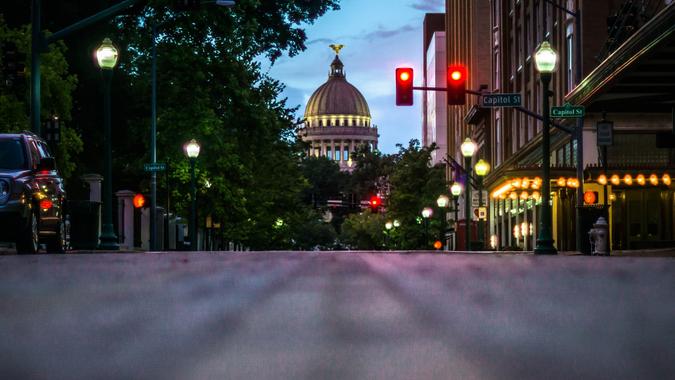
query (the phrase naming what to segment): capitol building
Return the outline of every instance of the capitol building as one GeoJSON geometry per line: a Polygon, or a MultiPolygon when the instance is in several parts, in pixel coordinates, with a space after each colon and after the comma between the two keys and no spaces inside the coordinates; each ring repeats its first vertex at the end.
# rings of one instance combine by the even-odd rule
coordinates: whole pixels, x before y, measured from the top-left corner
{"type": "Polygon", "coordinates": [[[341,171],[351,171],[352,165],[351,155],[360,145],[367,144],[373,150],[377,149],[378,135],[377,127],[372,125],[370,111],[367,103],[360,91],[346,80],[344,66],[339,57],[339,52],[343,45],[330,45],[336,55],[330,66],[328,80],[323,84],[311,95],[306,106],[302,128],[299,131],[301,139],[309,144],[308,155],[326,157],[339,163],[341,171]]]}

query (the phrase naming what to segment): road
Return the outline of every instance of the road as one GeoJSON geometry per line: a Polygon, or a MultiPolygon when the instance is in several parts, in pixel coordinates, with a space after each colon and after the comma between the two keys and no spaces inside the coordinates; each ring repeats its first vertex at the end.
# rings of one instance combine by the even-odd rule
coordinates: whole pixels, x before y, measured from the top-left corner
{"type": "Polygon", "coordinates": [[[263,252],[255,253],[174,253],[0,256],[0,378],[9,379],[565,379],[663,379],[675,377],[675,259],[563,256],[364,253],[348,252],[263,252]]]}

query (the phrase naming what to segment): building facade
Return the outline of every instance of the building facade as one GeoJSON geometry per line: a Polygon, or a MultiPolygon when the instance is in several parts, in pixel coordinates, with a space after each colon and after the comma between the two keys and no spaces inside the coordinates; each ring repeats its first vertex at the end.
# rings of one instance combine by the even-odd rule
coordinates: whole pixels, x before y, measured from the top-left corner
{"type": "MultiPolygon", "coordinates": [[[[429,87],[445,87],[447,71],[446,62],[445,13],[429,13],[425,15],[423,26],[423,85],[429,87]]],[[[427,91],[422,97],[422,146],[429,146],[436,143],[437,149],[431,153],[431,165],[442,164],[447,154],[447,101],[445,92],[427,91]]]]}
{"type": "Polygon", "coordinates": [[[344,66],[339,57],[340,45],[331,45],[337,54],[331,64],[328,80],[317,89],[310,97],[305,109],[303,125],[300,131],[300,135],[303,141],[308,143],[308,156],[324,157],[337,162],[343,171],[351,171],[352,164],[351,155],[360,145],[367,145],[373,150],[377,149],[379,137],[377,127],[371,124],[371,116],[367,102],[359,90],[347,81],[344,66]]]}

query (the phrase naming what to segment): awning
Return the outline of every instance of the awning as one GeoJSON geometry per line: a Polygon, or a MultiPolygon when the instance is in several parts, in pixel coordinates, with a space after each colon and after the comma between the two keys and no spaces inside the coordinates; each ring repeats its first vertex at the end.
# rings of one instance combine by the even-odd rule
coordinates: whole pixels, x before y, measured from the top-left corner
{"type": "Polygon", "coordinates": [[[661,113],[670,112],[675,105],[675,3],[671,3],[639,29],[597,67],[571,92],[565,97],[565,101],[573,104],[586,106],[588,112],[648,112],[661,113]]]}

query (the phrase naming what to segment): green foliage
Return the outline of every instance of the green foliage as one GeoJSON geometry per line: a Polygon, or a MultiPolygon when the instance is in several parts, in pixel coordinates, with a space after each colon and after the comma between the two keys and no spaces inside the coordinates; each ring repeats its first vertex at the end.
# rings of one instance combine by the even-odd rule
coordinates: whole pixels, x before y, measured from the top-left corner
{"type": "Polygon", "coordinates": [[[366,211],[349,215],[345,220],[342,227],[341,242],[351,249],[366,250],[380,250],[384,245],[384,225],[385,223],[384,218],[381,214],[366,211]]]}
{"type": "MultiPolygon", "coordinates": [[[[77,79],[75,75],[69,73],[69,68],[65,58],[66,46],[62,41],[51,45],[49,50],[41,55],[42,62],[41,66],[42,78],[41,82],[42,104],[41,118],[43,122],[54,115],[58,115],[61,122],[61,142],[54,151],[60,171],[65,178],[70,178],[76,167],[74,157],[82,151],[83,143],[78,133],[67,125],[70,120],[73,101],[72,95],[77,83],[77,79]]],[[[0,85],[0,132],[15,132],[25,130],[30,130],[29,120],[30,102],[30,83],[31,73],[27,70],[26,75],[11,87],[6,86],[4,82],[0,85]]],[[[0,14],[0,43],[11,42],[15,44],[18,50],[25,58],[25,67],[30,68],[30,25],[15,29],[9,28],[0,14]]]]}
{"type": "Polygon", "coordinates": [[[420,147],[418,140],[411,140],[407,148],[398,144],[399,150],[396,156],[396,164],[389,178],[392,191],[389,200],[388,216],[392,219],[397,219],[401,221],[402,225],[397,233],[401,236],[401,249],[409,249],[430,248],[429,242],[434,240],[440,233],[440,213],[436,207],[436,200],[439,195],[448,193],[443,166],[430,166],[431,158],[431,153],[436,147],[420,147]],[[424,221],[418,224],[418,219],[424,207],[431,207],[435,210],[434,218],[429,221],[428,232],[429,240],[425,241],[425,234],[424,221]]]}

